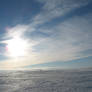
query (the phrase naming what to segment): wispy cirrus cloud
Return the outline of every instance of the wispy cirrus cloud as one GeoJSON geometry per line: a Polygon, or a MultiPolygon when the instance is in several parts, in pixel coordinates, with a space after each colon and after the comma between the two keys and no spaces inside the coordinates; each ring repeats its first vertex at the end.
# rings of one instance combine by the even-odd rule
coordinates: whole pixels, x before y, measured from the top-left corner
{"type": "MultiPolygon", "coordinates": [[[[90,2],[90,0],[86,1],[87,0],[78,0],[80,1],[74,0],[42,0],[36,0],[41,3],[42,3],[41,11],[36,15],[35,16],[29,24],[18,24],[13,27],[9,27],[6,32],[4,38],[9,38],[8,40],[4,40],[0,43],[3,43],[7,45],[7,42],[10,41],[15,38],[18,37],[22,38],[26,43],[27,44],[26,55],[16,58],[18,59],[12,58],[10,58],[2,62],[0,62],[0,65],[5,68],[18,68],[31,65],[34,64],[44,63],[54,61],[52,62],[59,61],[67,61],[74,60],[90,56],[92,56],[92,53],[90,53],[87,51],[92,50],[92,40],[91,42],[92,36],[92,31],[91,33],[92,25],[91,27],[92,21],[92,13],[90,12],[84,15],[80,16],[76,14],[75,15],[68,18],[63,21],[62,20],[54,24],[51,21],[58,18],[66,15],[72,11],[76,10],[74,9],[79,9],[82,7],[87,6],[90,2]],[[50,26],[49,28],[48,24],[49,22],[50,26]],[[47,22],[47,26],[46,24],[47,22]]],[[[5,50],[3,55],[9,57],[9,56],[5,50]]],[[[54,22],[56,22],[55,20],[54,22]]]]}
{"type": "Polygon", "coordinates": [[[53,19],[64,16],[64,15],[69,13],[69,12],[81,7],[86,6],[89,2],[90,4],[90,0],[88,0],[86,3],[86,0],[78,0],[80,1],[74,0],[42,0],[44,1],[40,0],[36,0],[43,4],[43,7],[41,8],[42,12],[41,12],[36,16],[35,17],[33,20],[34,22],[32,23],[39,25],[39,24],[43,24],[43,23],[51,21],[53,19]]]}

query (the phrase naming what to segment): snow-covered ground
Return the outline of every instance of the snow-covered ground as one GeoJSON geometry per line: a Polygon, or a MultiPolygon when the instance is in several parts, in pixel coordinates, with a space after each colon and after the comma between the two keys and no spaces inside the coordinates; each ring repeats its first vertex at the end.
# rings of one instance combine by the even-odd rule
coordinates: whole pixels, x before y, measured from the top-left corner
{"type": "Polygon", "coordinates": [[[0,92],[92,92],[92,69],[86,69],[84,70],[53,70],[37,71],[0,71],[0,92]]]}

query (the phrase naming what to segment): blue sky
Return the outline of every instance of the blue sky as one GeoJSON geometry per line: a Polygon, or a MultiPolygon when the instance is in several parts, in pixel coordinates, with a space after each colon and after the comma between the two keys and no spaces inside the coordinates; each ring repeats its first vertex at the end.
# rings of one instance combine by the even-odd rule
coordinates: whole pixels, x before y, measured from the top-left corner
{"type": "Polygon", "coordinates": [[[91,67],[92,65],[92,0],[0,0],[0,69],[14,69],[25,68],[42,67],[47,68],[51,67],[58,68],[56,67],[63,68],[72,68],[76,67],[80,68],[85,67],[91,67]]]}

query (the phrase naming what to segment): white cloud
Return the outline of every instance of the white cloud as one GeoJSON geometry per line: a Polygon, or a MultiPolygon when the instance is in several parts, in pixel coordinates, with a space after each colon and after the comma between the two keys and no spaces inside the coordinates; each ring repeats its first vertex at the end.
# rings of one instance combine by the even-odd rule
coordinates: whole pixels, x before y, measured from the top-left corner
{"type": "MultiPolygon", "coordinates": [[[[27,49],[27,53],[26,55],[22,57],[18,57],[17,59],[11,58],[8,59],[8,60],[1,62],[0,63],[1,67],[4,68],[18,68],[29,65],[43,63],[53,61],[64,61],[75,60],[81,58],[87,57],[88,56],[92,56],[92,52],[90,55],[89,53],[85,55],[84,51],[86,51],[90,49],[92,49],[92,40],[91,42],[92,36],[92,31],[91,33],[92,25],[91,27],[92,21],[91,16],[92,14],[88,14],[84,16],[76,16],[64,21],[64,22],[61,23],[50,28],[47,27],[43,28],[39,28],[39,31],[36,27],[37,25],[42,24],[48,21],[48,23],[52,19],[57,17],[62,16],[66,13],[74,9],[89,4],[85,1],[87,0],[78,0],[80,1],[74,0],[69,0],[71,1],[65,0],[53,0],[53,2],[49,0],[47,0],[41,1],[43,0],[39,1],[45,4],[44,5],[42,8],[42,12],[40,12],[35,18],[34,16],[33,22],[27,25],[22,25],[22,24],[14,26],[15,27],[8,28],[6,33],[5,38],[10,37],[9,41],[10,40],[16,37],[20,37],[25,41],[26,41],[28,46],[27,49]],[[28,37],[27,35],[25,36],[26,33],[30,33],[30,34],[35,31],[36,32],[42,32],[47,34],[51,34],[47,38],[43,36],[40,40],[35,36],[36,39],[34,41],[31,36],[28,37]]],[[[6,40],[1,43],[6,43],[7,45],[7,40],[6,40]]],[[[8,56],[6,52],[5,52],[4,56],[8,56]]]]}
{"type": "Polygon", "coordinates": [[[79,8],[83,6],[86,6],[90,1],[91,0],[85,1],[87,0],[36,0],[39,1],[39,2],[44,4],[41,10],[43,11],[37,15],[34,19],[34,24],[38,24],[36,25],[42,24],[51,20],[58,17],[63,16],[71,11],[73,11],[75,9],[79,8]]]}

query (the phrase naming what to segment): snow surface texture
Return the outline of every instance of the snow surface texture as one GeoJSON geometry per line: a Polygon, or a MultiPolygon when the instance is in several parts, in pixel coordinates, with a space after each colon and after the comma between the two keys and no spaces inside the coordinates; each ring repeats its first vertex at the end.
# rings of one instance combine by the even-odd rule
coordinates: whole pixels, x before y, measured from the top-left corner
{"type": "Polygon", "coordinates": [[[92,92],[92,70],[86,69],[88,70],[56,70],[40,71],[0,71],[0,92],[92,92]]]}

